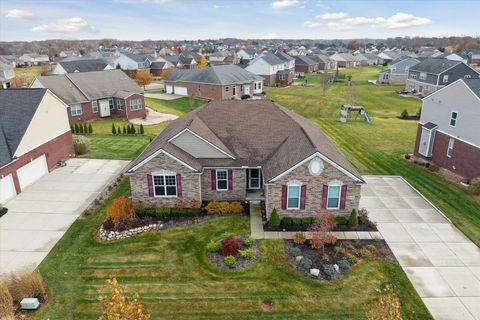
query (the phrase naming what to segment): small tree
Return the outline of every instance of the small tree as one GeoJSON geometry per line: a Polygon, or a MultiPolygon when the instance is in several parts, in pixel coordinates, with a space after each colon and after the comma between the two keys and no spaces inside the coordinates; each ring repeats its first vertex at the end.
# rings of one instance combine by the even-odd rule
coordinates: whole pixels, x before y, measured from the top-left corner
{"type": "Polygon", "coordinates": [[[131,132],[132,134],[136,134],[136,129],[134,125],[132,123],[131,126],[131,132]]]}
{"type": "Polygon", "coordinates": [[[135,81],[138,85],[143,86],[144,90],[146,88],[144,87],[152,82],[152,75],[146,70],[138,70],[136,73],[135,77],[135,81]]]}
{"type": "Polygon", "coordinates": [[[70,128],[72,133],[76,132],[74,131],[74,127],[71,123],[70,128]]]}
{"type": "Polygon", "coordinates": [[[311,242],[312,246],[316,249],[322,249],[323,252],[324,245],[328,236],[329,236],[331,231],[335,228],[336,222],[333,214],[327,213],[321,213],[320,210],[317,210],[315,219],[308,229],[310,233],[311,237],[311,242]]]}
{"type": "Polygon", "coordinates": [[[140,134],[143,135],[145,133],[143,124],[140,124],[140,134]]]}
{"type": "Polygon", "coordinates": [[[125,125],[123,127],[123,134],[127,134],[127,131],[125,125]]]}
{"type": "Polygon", "coordinates": [[[409,115],[407,110],[405,108],[401,113],[401,118],[403,119],[407,119],[409,115]]]}
{"type": "Polygon", "coordinates": [[[174,69],[174,67],[169,67],[169,68],[163,71],[162,70],[161,77],[163,79],[165,79],[174,69]]]}
{"type": "Polygon", "coordinates": [[[83,128],[84,130],[84,128],[82,124],[79,124],[78,129],[79,127],[79,131],[77,131],[81,134],[85,133],[84,132],[83,128]]]}
{"type": "Polygon", "coordinates": [[[117,133],[117,131],[115,126],[112,122],[112,130],[111,128],[112,135],[116,135],[117,133]]]}
{"type": "Polygon", "coordinates": [[[197,66],[198,69],[202,69],[208,66],[208,62],[206,58],[202,55],[200,59],[200,61],[197,66]]]}
{"type": "Polygon", "coordinates": [[[93,128],[91,124],[89,124],[88,129],[88,133],[91,134],[93,133],[93,128]]]}
{"type": "Polygon", "coordinates": [[[89,133],[88,127],[86,122],[85,124],[84,122],[83,127],[83,131],[85,134],[89,133]]]}
{"type": "Polygon", "coordinates": [[[120,126],[118,126],[117,129],[117,134],[121,134],[122,132],[120,126]]]}
{"type": "Polygon", "coordinates": [[[268,222],[269,226],[273,227],[277,227],[280,226],[280,219],[278,214],[276,208],[273,208],[271,212],[270,218],[268,222]]]}
{"type": "Polygon", "coordinates": [[[77,133],[79,133],[79,127],[77,123],[75,123],[74,127],[74,131],[75,135],[77,133]]]}
{"type": "Polygon", "coordinates": [[[146,320],[150,319],[149,315],[145,313],[144,306],[138,300],[138,295],[134,295],[133,298],[128,296],[124,287],[119,284],[115,278],[107,281],[110,291],[110,296],[101,296],[99,299],[103,309],[103,313],[100,318],[100,320],[146,320]]]}
{"type": "Polygon", "coordinates": [[[358,215],[356,209],[352,209],[351,213],[350,214],[349,224],[354,227],[357,226],[358,226],[358,215]]]}
{"type": "Polygon", "coordinates": [[[135,211],[133,207],[133,204],[131,200],[125,196],[121,196],[120,198],[114,199],[107,210],[106,219],[111,219],[116,227],[121,221],[128,220],[132,220],[135,216],[135,211]]]}

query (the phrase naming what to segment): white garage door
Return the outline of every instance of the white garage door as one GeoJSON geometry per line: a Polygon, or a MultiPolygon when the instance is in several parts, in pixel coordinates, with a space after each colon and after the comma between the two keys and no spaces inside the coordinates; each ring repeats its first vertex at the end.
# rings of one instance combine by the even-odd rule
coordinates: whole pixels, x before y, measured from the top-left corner
{"type": "Polygon", "coordinates": [[[27,187],[35,182],[43,176],[48,173],[48,168],[46,158],[44,154],[31,162],[27,164],[21,168],[17,170],[18,180],[19,178],[20,187],[22,191],[27,187]]]}
{"type": "Polygon", "coordinates": [[[6,201],[10,199],[16,195],[16,192],[14,184],[12,175],[10,174],[1,179],[0,180],[0,204],[4,204],[6,201]]]}
{"type": "Polygon", "coordinates": [[[174,93],[178,95],[181,95],[185,96],[189,95],[187,93],[187,88],[185,87],[175,87],[174,89],[174,93]]]}
{"type": "Polygon", "coordinates": [[[167,85],[166,88],[166,93],[170,93],[169,94],[173,93],[173,86],[169,85],[167,85]]]}

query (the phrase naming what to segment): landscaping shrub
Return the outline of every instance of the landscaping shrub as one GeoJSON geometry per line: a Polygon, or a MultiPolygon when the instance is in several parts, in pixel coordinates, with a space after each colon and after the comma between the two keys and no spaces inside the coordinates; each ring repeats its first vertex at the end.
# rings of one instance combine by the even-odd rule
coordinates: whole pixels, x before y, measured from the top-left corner
{"type": "Polygon", "coordinates": [[[9,275],[6,281],[7,286],[10,293],[14,302],[19,303],[23,298],[27,298],[31,297],[38,298],[40,302],[45,302],[45,290],[43,280],[38,272],[21,272],[23,273],[15,274],[13,273],[9,275]]]}
{"type": "Polygon", "coordinates": [[[199,200],[195,198],[191,199],[190,203],[190,207],[193,208],[200,208],[201,206],[201,204],[199,200]]]}
{"type": "Polygon", "coordinates": [[[328,277],[332,277],[335,273],[336,272],[334,266],[330,264],[323,264],[322,269],[323,267],[323,271],[328,277]]]}
{"type": "Polygon", "coordinates": [[[91,124],[89,124],[88,127],[88,132],[89,134],[93,134],[93,128],[91,124]]]}
{"type": "Polygon", "coordinates": [[[114,278],[107,281],[110,291],[110,297],[105,296],[101,296],[99,300],[103,308],[103,312],[99,320],[106,320],[121,319],[130,320],[147,320],[151,317],[145,313],[144,307],[138,300],[138,295],[131,297],[128,296],[124,287],[118,284],[117,280],[114,278]]]}
{"type": "Polygon", "coordinates": [[[116,228],[120,222],[120,221],[124,221],[133,219],[136,215],[135,216],[135,211],[131,200],[125,196],[121,196],[120,198],[114,199],[107,210],[106,218],[112,220],[116,228]]]}
{"type": "Polygon", "coordinates": [[[0,283],[0,319],[9,319],[14,316],[15,309],[12,296],[8,290],[7,286],[3,283],[0,283]]]}
{"type": "Polygon", "coordinates": [[[289,253],[290,256],[295,257],[300,255],[301,253],[301,249],[296,247],[291,247],[293,248],[290,248],[288,253],[289,253]]]}
{"type": "Polygon", "coordinates": [[[304,226],[310,226],[313,222],[314,218],[312,217],[306,217],[301,219],[301,224],[304,226]]]}
{"type": "Polygon", "coordinates": [[[347,225],[348,223],[348,218],[346,216],[342,215],[338,215],[334,217],[334,221],[335,220],[337,225],[347,225]]]}
{"type": "Polygon", "coordinates": [[[277,227],[280,226],[280,219],[278,214],[276,208],[273,208],[271,212],[270,218],[268,222],[269,226],[273,227],[277,227]]]}
{"type": "Polygon", "coordinates": [[[298,232],[294,234],[293,241],[296,244],[303,245],[306,241],[306,235],[305,237],[304,233],[298,232]]]}
{"type": "Polygon", "coordinates": [[[208,252],[219,252],[221,247],[221,244],[218,242],[214,242],[212,239],[207,245],[206,247],[208,252]]]}
{"type": "Polygon", "coordinates": [[[400,117],[403,119],[407,119],[409,116],[408,112],[405,108],[401,113],[400,117]]]}
{"type": "Polygon", "coordinates": [[[103,229],[109,231],[114,229],[114,224],[112,220],[112,219],[108,218],[110,219],[106,219],[103,223],[103,229]]]}
{"type": "Polygon", "coordinates": [[[251,237],[247,237],[244,241],[244,244],[248,246],[252,246],[254,244],[255,240],[251,237]]]}
{"type": "Polygon", "coordinates": [[[90,142],[88,138],[86,137],[77,135],[73,135],[74,150],[76,155],[83,155],[89,152],[90,148],[90,142]]]}
{"type": "Polygon", "coordinates": [[[77,134],[78,132],[79,134],[79,128],[78,124],[75,124],[74,127],[73,133],[77,134]]]}
{"type": "Polygon", "coordinates": [[[229,256],[225,256],[224,259],[224,263],[225,265],[230,267],[234,266],[236,262],[236,258],[234,256],[230,255],[229,256]]]}
{"type": "Polygon", "coordinates": [[[348,270],[350,267],[350,263],[346,260],[339,260],[337,263],[337,264],[341,270],[348,270]]]}
{"type": "Polygon", "coordinates": [[[140,124],[140,134],[143,135],[145,134],[143,133],[145,133],[143,124],[140,124]]]}
{"type": "Polygon", "coordinates": [[[369,246],[368,244],[365,248],[370,251],[376,251],[377,249],[375,245],[371,244],[369,246]]]}
{"type": "Polygon", "coordinates": [[[117,131],[115,126],[112,122],[112,127],[111,131],[112,135],[116,135],[117,133],[117,131]]]}
{"type": "Polygon", "coordinates": [[[349,253],[345,255],[346,260],[351,264],[349,265],[353,265],[357,263],[358,261],[358,259],[352,254],[349,253]]]}
{"type": "Polygon", "coordinates": [[[183,199],[179,198],[177,198],[174,203],[174,207],[177,209],[185,208],[184,207],[184,203],[183,199]]]}
{"type": "Polygon", "coordinates": [[[348,250],[355,250],[356,248],[352,245],[354,244],[348,243],[347,242],[346,247],[348,250]]]}
{"type": "Polygon", "coordinates": [[[366,320],[382,320],[386,319],[393,320],[402,320],[400,298],[396,294],[391,284],[387,284],[383,290],[377,290],[377,296],[368,306],[366,314],[366,320]]]}
{"type": "Polygon", "coordinates": [[[241,247],[240,243],[232,236],[230,236],[222,240],[221,245],[220,254],[225,257],[228,256],[234,256],[238,253],[241,248],[241,247]]]}
{"type": "Polygon", "coordinates": [[[322,256],[322,259],[324,263],[329,263],[330,259],[328,254],[324,253],[322,256]]]}
{"type": "Polygon", "coordinates": [[[326,243],[331,245],[335,245],[337,241],[337,239],[334,235],[330,234],[327,234],[325,240],[326,243]]]}
{"type": "Polygon", "coordinates": [[[225,231],[219,236],[222,238],[226,238],[233,235],[231,232],[225,231]]]}
{"type": "Polygon", "coordinates": [[[155,216],[160,217],[167,217],[171,216],[171,209],[169,208],[156,208],[155,211],[155,216]]]}
{"type": "Polygon", "coordinates": [[[293,219],[289,217],[286,217],[282,219],[281,224],[286,226],[290,226],[293,225],[293,219]]]}
{"type": "Polygon", "coordinates": [[[243,206],[240,202],[236,201],[229,203],[229,213],[234,214],[241,214],[244,212],[244,208],[243,206]]]}
{"type": "Polygon", "coordinates": [[[370,225],[368,226],[375,227],[376,225],[376,223],[370,220],[368,213],[368,211],[364,208],[363,208],[358,211],[358,216],[360,220],[363,224],[370,225]]]}
{"type": "Polygon", "coordinates": [[[361,258],[366,259],[370,259],[372,256],[372,254],[368,249],[364,248],[360,250],[359,253],[358,253],[361,258]]]}
{"type": "Polygon", "coordinates": [[[335,253],[339,253],[341,251],[341,247],[339,246],[335,246],[333,249],[333,250],[335,253]]]}
{"type": "Polygon", "coordinates": [[[229,213],[229,203],[225,201],[210,201],[206,207],[205,207],[207,214],[211,215],[212,214],[225,214],[229,213]]]}
{"type": "Polygon", "coordinates": [[[245,259],[252,259],[253,257],[253,250],[251,249],[246,249],[244,250],[240,250],[239,252],[241,257],[245,259]]]}
{"type": "Polygon", "coordinates": [[[354,227],[358,226],[358,217],[356,209],[352,209],[350,216],[349,223],[349,224],[354,227]]]}
{"type": "Polygon", "coordinates": [[[85,134],[89,133],[88,127],[86,123],[84,123],[83,126],[83,131],[85,134]]]}
{"type": "Polygon", "coordinates": [[[318,238],[315,237],[310,240],[311,248],[317,250],[319,250],[323,248],[324,246],[324,242],[319,238],[318,238]]]}
{"type": "Polygon", "coordinates": [[[312,263],[313,264],[311,259],[304,257],[301,261],[300,259],[299,266],[302,268],[306,270],[308,270],[312,267],[312,263]]]}
{"type": "Polygon", "coordinates": [[[302,218],[292,218],[292,223],[293,225],[298,226],[302,225],[302,218]]]}

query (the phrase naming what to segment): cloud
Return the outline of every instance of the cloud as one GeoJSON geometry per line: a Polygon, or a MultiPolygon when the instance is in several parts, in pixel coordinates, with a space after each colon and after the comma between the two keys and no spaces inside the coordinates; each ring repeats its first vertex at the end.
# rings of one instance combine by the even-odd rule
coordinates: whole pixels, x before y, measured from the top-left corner
{"type": "MultiPolygon", "coordinates": [[[[407,28],[417,26],[426,25],[433,22],[428,18],[422,17],[418,17],[411,14],[399,12],[387,18],[381,17],[375,17],[371,18],[365,17],[353,17],[349,18],[341,19],[335,22],[330,22],[326,25],[331,29],[340,30],[345,30],[352,29],[353,26],[362,26],[383,27],[389,29],[407,28]]],[[[323,19],[319,16],[317,16],[318,19],[323,19]]],[[[309,27],[305,24],[304,22],[304,26],[309,27]]]]}
{"type": "Polygon", "coordinates": [[[309,28],[315,28],[320,26],[322,24],[318,22],[309,21],[305,21],[304,23],[304,27],[309,28]]]}
{"type": "Polygon", "coordinates": [[[8,18],[19,19],[32,20],[38,18],[32,13],[24,10],[18,9],[13,9],[6,12],[8,13],[4,16],[8,18]]]}
{"type": "Polygon", "coordinates": [[[273,39],[278,38],[278,34],[274,32],[270,32],[272,33],[268,33],[262,36],[261,39],[273,39]]]}
{"type": "Polygon", "coordinates": [[[316,18],[318,20],[336,20],[345,18],[349,15],[347,13],[341,12],[337,12],[335,13],[326,13],[321,15],[317,15],[316,18]]]}
{"type": "Polygon", "coordinates": [[[79,17],[71,17],[73,18],[59,20],[56,22],[48,24],[43,24],[32,28],[32,32],[38,32],[59,33],[75,33],[80,32],[93,33],[97,33],[100,31],[95,27],[88,24],[83,18],[79,17]]]}
{"type": "Polygon", "coordinates": [[[279,10],[284,9],[289,7],[298,5],[301,2],[298,0],[276,0],[278,1],[274,1],[271,5],[272,9],[279,10]]]}
{"type": "Polygon", "coordinates": [[[220,5],[214,4],[213,7],[215,9],[228,8],[226,6],[222,5],[220,5]]]}

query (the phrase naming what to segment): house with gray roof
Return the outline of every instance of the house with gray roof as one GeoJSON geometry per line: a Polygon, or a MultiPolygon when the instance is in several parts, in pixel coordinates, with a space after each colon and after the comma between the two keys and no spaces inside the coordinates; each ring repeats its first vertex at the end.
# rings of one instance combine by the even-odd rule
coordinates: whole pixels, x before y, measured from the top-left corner
{"type": "Polygon", "coordinates": [[[360,66],[360,61],[357,59],[350,53],[336,53],[332,55],[329,58],[335,61],[338,67],[344,68],[351,67],[355,67],[360,66]]]}
{"type": "Polygon", "coordinates": [[[58,166],[59,161],[65,160],[74,155],[73,144],[67,112],[67,105],[47,89],[10,89],[8,90],[0,90],[0,204],[4,204],[27,187],[58,166]]]}
{"type": "Polygon", "coordinates": [[[64,61],[60,61],[57,65],[52,72],[52,74],[60,74],[80,72],[98,71],[105,70],[109,70],[114,68],[105,61],[106,60],[100,59],[77,59],[79,60],[64,61]]]}
{"type": "Polygon", "coordinates": [[[419,63],[420,63],[420,60],[413,58],[404,58],[406,59],[401,59],[397,61],[392,62],[387,68],[382,70],[380,73],[378,82],[382,84],[405,84],[408,74],[409,69],[419,63]]]}
{"type": "Polygon", "coordinates": [[[94,120],[107,117],[119,117],[125,119],[141,118],[146,116],[146,112],[143,91],[136,83],[121,70],[117,69],[112,70],[69,73],[59,75],[39,76],[31,84],[31,88],[47,88],[60,98],[68,107],[69,118],[71,123],[76,123],[94,120]]]}
{"type": "Polygon", "coordinates": [[[295,59],[280,51],[275,53],[267,52],[259,56],[250,62],[245,68],[247,70],[264,78],[265,85],[270,86],[285,86],[291,84],[295,75],[295,59]]]}
{"type": "Polygon", "coordinates": [[[337,67],[337,63],[328,56],[320,53],[316,53],[318,54],[313,54],[306,56],[312,60],[316,61],[318,65],[318,70],[326,71],[331,70],[335,70],[337,67]]]}
{"type": "Polygon", "coordinates": [[[480,78],[460,78],[452,83],[432,93],[423,99],[421,115],[417,130],[417,138],[414,152],[415,156],[452,172],[462,178],[471,179],[480,177],[480,135],[478,130],[480,121],[480,78]]]}
{"type": "Polygon", "coordinates": [[[115,67],[119,66],[122,70],[129,70],[148,69],[151,62],[155,60],[153,56],[146,54],[123,53],[112,62],[115,67]]]}
{"type": "Polygon", "coordinates": [[[464,63],[459,61],[450,60],[443,58],[427,58],[414,66],[410,67],[408,73],[405,90],[416,93],[421,96],[425,96],[433,92],[462,78],[479,78],[479,73],[464,63]]]}
{"type": "Polygon", "coordinates": [[[296,76],[303,76],[306,74],[313,73],[318,71],[318,64],[315,60],[311,59],[307,56],[295,56],[295,72],[296,76]]]}
{"type": "Polygon", "coordinates": [[[144,208],[167,208],[182,205],[188,208],[193,201],[255,201],[264,200],[267,219],[274,208],[281,217],[305,217],[314,216],[317,210],[334,214],[347,214],[353,209],[358,209],[361,185],[365,182],[353,166],[314,122],[270,101],[264,100],[216,100],[202,106],[171,122],[130,166],[126,173],[130,178],[133,201],[144,208]],[[252,126],[252,120],[261,124],[252,126]]]}
{"type": "Polygon", "coordinates": [[[13,65],[7,60],[0,56],[0,88],[5,89],[13,87],[15,83],[15,73],[13,65]]]}
{"type": "Polygon", "coordinates": [[[194,96],[214,100],[237,99],[248,96],[249,97],[263,92],[263,78],[236,65],[230,64],[221,64],[219,65],[211,65],[201,69],[174,69],[167,77],[164,81],[165,92],[185,96],[194,96]]]}
{"type": "Polygon", "coordinates": [[[237,55],[238,59],[243,61],[246,63],[250,62],[258,56],[258,54],[254,48],[241,48],[237,53],[237,55]]]}

